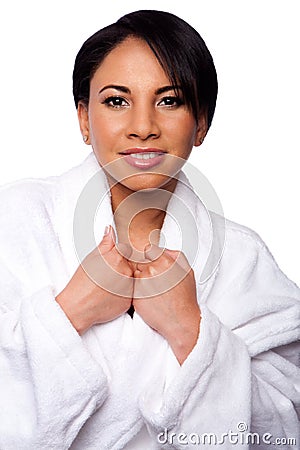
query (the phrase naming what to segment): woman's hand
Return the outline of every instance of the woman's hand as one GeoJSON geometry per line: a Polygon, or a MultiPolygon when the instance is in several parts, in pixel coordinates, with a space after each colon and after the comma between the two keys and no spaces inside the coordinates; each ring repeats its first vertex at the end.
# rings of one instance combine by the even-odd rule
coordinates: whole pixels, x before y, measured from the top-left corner
{"type": "Polygon", "coordinates": [[[200,322],[200,310],[197,301],[195,281],[193,272],[182,252],[166,250],[162,251],[159,247],[153,246],[145,250],[145,256],[149,262],[147,263],[139,263],[134,273],[135,281],[133,298],[133,305],[136,311],[148,325],[154,329],[164,337],[169,343],[180,364],[182,364],[195,345],[198,339],[200,322]]]}
{"type": "Polygon", "coordinates": [[[107,234],[105,234],[99,246],[89,254],[78,268],[65,288],[56,298],[57,301],[79,334],[83,334],[89,328],[95,324],[108,322],[116,318],[127,311],[132,303],[133,287],[133,271],[126,258],[126,245],[121,246],[123,255],[119,252],[115,244],[114,230],[110,226],[107,234]]]}

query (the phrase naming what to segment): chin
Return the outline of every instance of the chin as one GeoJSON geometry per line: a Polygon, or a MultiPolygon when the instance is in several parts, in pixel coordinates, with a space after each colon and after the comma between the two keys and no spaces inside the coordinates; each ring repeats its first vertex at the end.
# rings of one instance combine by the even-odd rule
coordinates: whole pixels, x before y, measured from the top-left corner
{"type": "Polygon", "coordinates": [[[159,174],[144,173],[142,174],[136,174],[122,180],[121,184],[128,189],[134,192],[147,189],[153,190],[158,189],[162,189],[173,190],[173,184],[175,188],[176,181],[168,176],[159,174]]]}

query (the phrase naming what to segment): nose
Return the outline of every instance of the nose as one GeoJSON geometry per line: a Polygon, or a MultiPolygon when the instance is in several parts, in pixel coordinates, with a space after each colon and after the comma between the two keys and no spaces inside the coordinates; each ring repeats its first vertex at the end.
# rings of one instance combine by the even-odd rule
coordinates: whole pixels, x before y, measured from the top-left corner
{"type": "Polygon", "coordinates": [[[129,138],[135,138],[139,139],[143,141],[156,138],[160,136],[160,129],[157,116],[154,110],[150,107],[145,106],[141,106],[132,109],[130,117],[130,121],[128,126],[127,133],[129,138]]]}

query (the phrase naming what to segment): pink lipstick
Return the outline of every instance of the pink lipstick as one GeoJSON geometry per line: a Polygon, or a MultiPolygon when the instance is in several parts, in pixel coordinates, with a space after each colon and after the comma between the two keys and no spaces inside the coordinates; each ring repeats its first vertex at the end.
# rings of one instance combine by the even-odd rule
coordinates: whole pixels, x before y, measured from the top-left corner
{"type": "Polygon", "coordinates": [[[119,153],[123,156],[125,161],[130,165],[134,167],[139,169],[146,170],[156,166],[161,163],[165,156],[166,152],[160,149],[154,148],[131,148],[119,153]]]}

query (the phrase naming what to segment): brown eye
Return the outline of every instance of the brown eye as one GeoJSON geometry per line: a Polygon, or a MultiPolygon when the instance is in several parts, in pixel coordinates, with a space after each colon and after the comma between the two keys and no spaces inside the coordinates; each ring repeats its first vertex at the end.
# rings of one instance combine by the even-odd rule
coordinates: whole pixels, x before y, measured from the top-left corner
{"type": "Polygon", "coordinates": [[[176,96],[166,96],[168,97],[164,97],[158,104],[159,106],[176,107],[177,107],[183,104],[183,100],[176,96]]]}
{"type": "Polygon", "coordinates": [[[108,106],[114,108],[118,108],[125,107],[129,106],[128,102],[122,97],[118,96],[111,96],[107,98],[106,98],[103,103],[108,106]]]}

